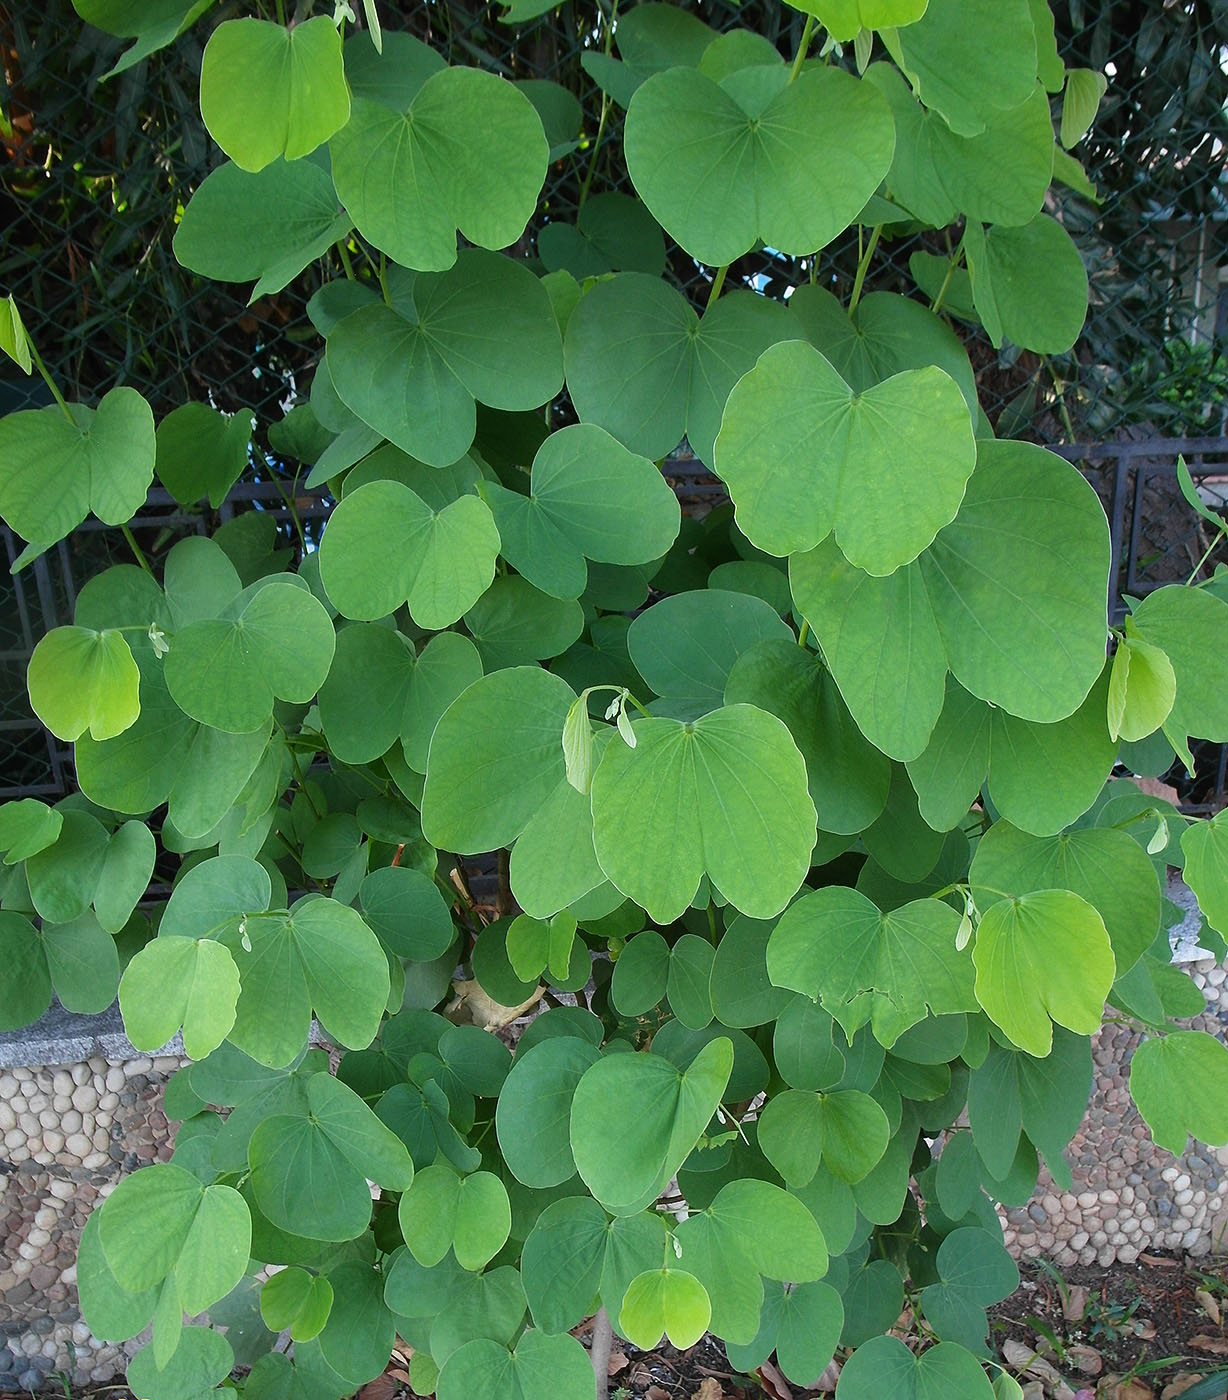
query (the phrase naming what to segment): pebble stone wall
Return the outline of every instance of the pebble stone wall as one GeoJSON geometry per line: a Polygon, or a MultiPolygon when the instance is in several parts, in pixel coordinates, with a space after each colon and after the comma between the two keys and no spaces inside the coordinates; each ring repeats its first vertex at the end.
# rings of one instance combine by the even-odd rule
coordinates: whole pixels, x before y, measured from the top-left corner
{"type": "Polygon", "coordinates": [[[170,1130],[160,1102],[167,1077],[184,1062],[177,1056],[114,1058],[95,1055],[73,1065],[0,1068],[0,1370],[0,1392],[28,1391],[69,1380],[77,1386],[107,1382],[122,1374],[137,1343],[118,1345],[94,1339],[80,1315],[76,1289],[76,1249],[86,1218],[127,1172],[171,1155],[170,1130]]]}
{"type": "MultiPolygon", "coordinates": [[[[139,1056],[113,1031],[101,1052],[71,1064],[0,1067],[0,1393],[107,1382],[121,1373],[142,1339],[118,1345],[93,1339],[77,1308],[75,1253],[83,1223],[127,1171],[171,1155],[170,1129],[161,1105],[166,1079],[184,1062],[181,1055],[139,1056]]],[[[1071,1192],[1060,1192],[1046,1172],[1028,1204],[1002,1212],[1006,1243],[1015,1255],[1048,1255],[1056,1265],[1133,1263],[1143,1250],[1182,1251],[1196,1258],[1228,1249],[1228,1148],[1210,1149],[1194,1143],[1179,1157],[1155,1146],[1127,1094],[1128,1060],[1138,1038],[1126,1026],[1107,1026],[1093,1042],[1094,1086],[1089,1113],[1067,1153],[1075,1180],[1071,1192]]],[[[1191,1024],[1222,1036],[1228,1034],[1228,973],[1211,958],[1195,961],[1187,943],[1183,960],[1208,999],[1208,1012],[1191,1024]]],[[[12,1037],[0,1037],[0,1056],[12,1057],[12,1037]]]]}

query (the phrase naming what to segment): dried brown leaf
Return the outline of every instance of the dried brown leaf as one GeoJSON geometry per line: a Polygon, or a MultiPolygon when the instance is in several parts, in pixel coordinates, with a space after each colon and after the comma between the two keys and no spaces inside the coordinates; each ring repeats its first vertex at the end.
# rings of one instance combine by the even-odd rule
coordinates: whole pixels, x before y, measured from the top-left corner
{"type": "Polygon", "coordinates": [[[691,1400],[728,1400],[719,1382],[715,1378],[707,1377],[701,1381],[699,1388],[691,1394],[691,1400]]]}
{"type": "Polygon", "coordinates": [[[1222,1316],[1219,1304],[1215,1297],[1205,1289],[1200,1288],[1194,1290],[1194,1297],[1213,1323],[1218,1326],[1222,1324],[1222,1316]]]}
{"type": "Polygon", "coordinates": [[[1154,1400],[1154,1393],[1152,1389],[1137,1378],[1124,1378],[1119,1375],[1111,1375],[1103,1377],[1097,1387],[1096,1394],[1097,1400],[1154,1400]]]}
{"type": "Polygon", "coordinates": [[[793,1395],[784,1376],[774,1364],[766,1360],[761,1366],[758,1373],[763,1384],[764,1392],[774,1400],[793,1400],[793,1395]]]}
{"type": "Polygon", "coordinates": [[[1082,1285],[1075,1285],[1070,1288],[1065,1296],[1062,1308],[1063,1318],[1069,1322],[1078,1322],[1082,1320],[1086,1312],[1088,1301],[1088,1289],[1082,1285]]]}
{"type": "Polygon", "coordinates": [[[1161,1392],[1160,1400],[1175,1400],[1195,1385],[1204,1380],[1203,1373],[1181,1372],[1176,1374],[1161,1392]]]}
{"type": "Polygon", "coordinates": [[[1195,1350],[1204,1351],[1219,1356],[1228,1356],[1228,1337],[1199,1334],[1188,1339],[1188,1345],[1195,1350]]]}

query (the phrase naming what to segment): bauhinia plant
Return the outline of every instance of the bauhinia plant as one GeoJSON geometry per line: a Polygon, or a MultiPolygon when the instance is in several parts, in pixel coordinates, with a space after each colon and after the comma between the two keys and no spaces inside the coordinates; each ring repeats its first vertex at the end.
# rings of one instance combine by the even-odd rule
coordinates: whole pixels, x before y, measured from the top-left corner
{"type": "MultiPolygon", "coordinates": [[[[1042,1157],[1059,1184],[1092,1081],[1089,1042],[1105,1011],[1144,1029],[1130,1088],[1158,1143],[1228,1140],[1228,1049],[1180,1026],[1203,1002],[1168,957],[1165,866],[1182,866],[1213,929],[1228,931],[1228,816],[1195,823],[1113,775],[1117,756],[1228,738],[1228,579],[1157,590],[1107,629],[1108,532],[1098,497],[1074,467],[1038,447],[994,438],[948,309],[1021,347],[1056,354],[1077,339],[1088,297],[1080,255],[1045,203],[1051,180],[1086,184],[1066,150],[1093,120],[1099,81],[1062,70],[1044,0],[802,0],[795,52],[661,4],[594,14],[582,109],[559,87],[515,84],[371,25],[343,40],[346,11],[225,19],[204,47],[201,113],[227,159],[187,204],[174,246],[188,268],[270,292],[320,266],[309,310],[323,345],[309,400],[263,431],[336,499],[317,550],[226,528],[99,574],[81,589],[74,622],[40,641],[28,671],[33,708],[75,751],[79,796],[0,809],[2,1024],[119,1001],[134,1044],[154,1048],[181,1027],[191,1063],[168,1087],[175,1157],[126,1177],[86,1227],[77,1271],[85,1318],[105,1338],[154,1329],[128,1380],[151,1400],[195,1400],[245,1363],[250,1400],[335,1400],[382,1371],[397,1335],[413,1347],[412,1386],[446,1400],[593,1397],[594,1373],[571,1329],[597,1310],[631,1343],[689,1345],[710,1327],[741,1371],[767,1359],[804,1385],[840,1355],[839,1398],[1019,1396],[987,1347],[986,1308],[1016,1285],[993,1204],[1027,1199],[1042,1157]],[[733,506],[684,521],[660,465],[683,438],[726,484],[733,506]],[[881,239],[945,229],[950,255],[916,252],[916,296],[862,291],[881,239]],[[568,159],[583,120],[590,137],[575,223],[538,213],[549,159],[568,159]],[[783,303],[739,283],[737,260],[762,244],[805,269],[783,303]],[[822,248],[856,223],[863,253],[847,296],[819,281],[822,248]],[[483,909],[448,873],[485,852],[502,872],[498,909],[483,909]],[[665,272],[665,237],[707,273],[703,306],[693,306],[665,272]],[[488,1029],[542,996],[552,990],[513,1052],[488,1029]],[[915,1347],[887,1334],[907,1302],[917,1322],[915,1347]],[[634,196],[592,180],[606,163],[628,173],[634,196]],[[165,903],[145,902],[154,868],[175,882],[165,903]],[[308,1047],[313,1016],[341,1062],[308,1047]]],[[[140,394],[117,386],[94,405],[59,403],[0,420],[0,512],[36,557],[92,514],[127,531],[155,474],[185,505],[220,501],[248,463],[251,419],[188,403],[156,424],[140,394]]],[[[80,13],[152,51],[209,6],[76,0],[80,13]]],[[[38,361],[11,303],[0,333],[14,359],[38,361]]],[[[514,0],[517,24],[549,6],[514,0]]]]}

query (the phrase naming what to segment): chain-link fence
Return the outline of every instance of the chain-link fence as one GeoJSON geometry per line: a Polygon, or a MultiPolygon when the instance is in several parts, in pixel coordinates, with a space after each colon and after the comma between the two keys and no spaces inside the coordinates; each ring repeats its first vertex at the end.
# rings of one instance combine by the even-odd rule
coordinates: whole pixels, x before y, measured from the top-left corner
{"type": "MultiPolygon", "coordinates": [[[[1189,575],[1200,526],[1177,493],[1170,444],[1123,459],[1102,445],[1226,433],[1228,214],[1223,171],[1228,157],[1228,0],[1053,0],[1058,42],[1068,65],[1106,71],[1110,84],[1094,133],[1075,149],[1101,195],[1098,205],[1057,185],[1054,208],[1080,244],[1092,281],[1088,327],[1075,352],[1052,360],[1008,346],[997,352],[973,325],[956,322],[976,366],[983,405],[999,433],[1055,444],[1100,444],[1067,452],[1098,486],[1120,545],[1119,587],[1135,591],[1189,575]]],[[[331,268],[311,268],[282,292],[246,305],[243,288],[204,282],[178,266],[170,242],[180,212],[201,180],[222,158],[202,126],[196,101],[201,51],[213,25],[253,6],[222,2],[170,48],[104,82],[124,43],[80,23],[68,0],[0,0],[0,142],[5,150],[0,172],[0,293],[13,292],[48,366],[68,397],[91,402],[116,383],[131,384],[148,398],[158,419],[187,398],[203,399],[228,412],[250,407],[258,417],[257,448],[273,476],[283,469],[263,433],[309,385],[319,344],[305,317],[305,302],[331,268]]],[[[579,106],[579,140],[551,166],[538,215],[542,222],[573,217],[586,179],[605,189],[629,188],[620,160],[619,108],[603,102],[581,59],[606,43],[610,0],[569,0],[523,28],[504,24],[499,4],[446,0],[402,8],[377,0],[385,28],[410,31],[455,62],[477,63],[513,80],[557,82],[579,106]]],[[[75,584],[125,547],[110,531],[83,529],[0,592],[0,783],[4,791],[62,792],[69,770],[27,709],[23,664],[40,631],[70,615],[75,584]]],[[[778,295],[812,275],[845,297],[853,283],[859,250],[855,232],[821,253],[817,268],[762,250],[737,261],[728,277],[778,295]]],[[[693,11],[718,31],[742,24],[766,35],[784,55],[795,52],[804,16],[775,0],[694,0],[693,11]]],[[[882,240],[869,277],[873,287],[913,293],[908,257],[920,247],[946,254],[945,245],[916,236],[882,240]]],[[[148,540],[159,548],[203,521],[151,496],[148,540]]],[[[45,401],[40,382],[0,370],[0,412],[45,401]]],[[[673,246],[668,270],[680,286],[702,295],[709,272],[673,246]]],[[[1215,490],[1219,459],[1212,444],[1196,462],[1215,490]]],[[[519,251],[532,257],[534,224],[519,251]]]]}

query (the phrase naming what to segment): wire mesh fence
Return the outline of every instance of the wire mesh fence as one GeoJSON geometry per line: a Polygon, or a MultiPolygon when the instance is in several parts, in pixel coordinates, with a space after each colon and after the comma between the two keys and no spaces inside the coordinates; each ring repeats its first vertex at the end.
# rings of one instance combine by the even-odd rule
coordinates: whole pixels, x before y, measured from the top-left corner
{"type": "MultiPolygon", "coordinates": [[[[1050,206],[1075,236],[1090,272],[1091,304],[1086,332],[1072,353],[1051,359],[990,344],[976,325],[955,321],[976,368],[982,402],[998,433],[1060,445],[1098,487],[1116,531],[1119,588],[1131,593],[1187,576],[1206,544],[1174,486],[1175,440],[1224,434],[1228,387],[1228,210],[1223,173],[1228,156],[1228,7],[1223,0],[1053,0],[1057,39],[1066,64],[1107,72],[1110,85],[1093,133],[1074,149],[1099,193],[1099,204],[1056,184],[1050,206]],[[1126,456],[1112,450],[1122,443],[1149,445],[1126,456]]],[[[222,2],[171,47],[104,81],[125,43],[80,23],[68,0],[0,0],[0,227],[0,293],[13,293],[48,366],[68,397],[90,402],[120,382],[138,388],[160,418],[185,399],[203,399],[227,412],[250,408],[257,417],[256,458],[265,477],[292,479],[263,434],[309,386],[319,346],[305,315],[306,299],[340,266],[311,268],[283,291],[247,305],[244,288],[205,282],[178,266],[170,243],[180,214],[194,189],[222,158],[201,124],[196,98],[202,49],[213,24],[249,8],[222,2]]],[[[575,132],[552,164],[536,218],[517,251],[532,258],[541,225],[574,218],[586,185],[629,190],[617,135],[621,110],[603,99],[584,64],[607,45],[611,12],[605,0],[569,0],[522,27],[502,22],[503,6],[478,0],[440,0],[404,7],[380,1],[384,27],[410,32],[455,62],[476,63],[519,83],[555,83],[575,132]]],[[[63,792],[72,770],[29,713],[24,690],[25,661],[40,632],[70,616],[76,583],[125,550],[112,531],[83,528],[35,567],[0,585],[0,782],[3,792],[63,792]]],[[[760,249],[734,263],[728,278],[778,296],[809,278],[847,298],[861,252],[855,230],[809,263],[760,249]]],[[[694,0],[693,11],[716,31],[747,25],[791,55],[801,34],[802,13],[774,0],[694,0]]],[[[908,259],[917,251],[948,251],[915,235],[881,240],[868,285],[915,295],[908,259]]],[[[139,529],[164,540],[205,523],[155,491],[139,529]]],[[[0,370],[0,412],[45,402],[41,385],[0,370]]],[[[668,248],[669,274],[701,301],[711,274],[676,246],[668,248]]],[[[1226,455],[1221,441],[1191,463],[1215,488],[1226,455]]],[[[226,510],[260,506],[278,520],[281,497],[263,488],[226,510]]]]}

